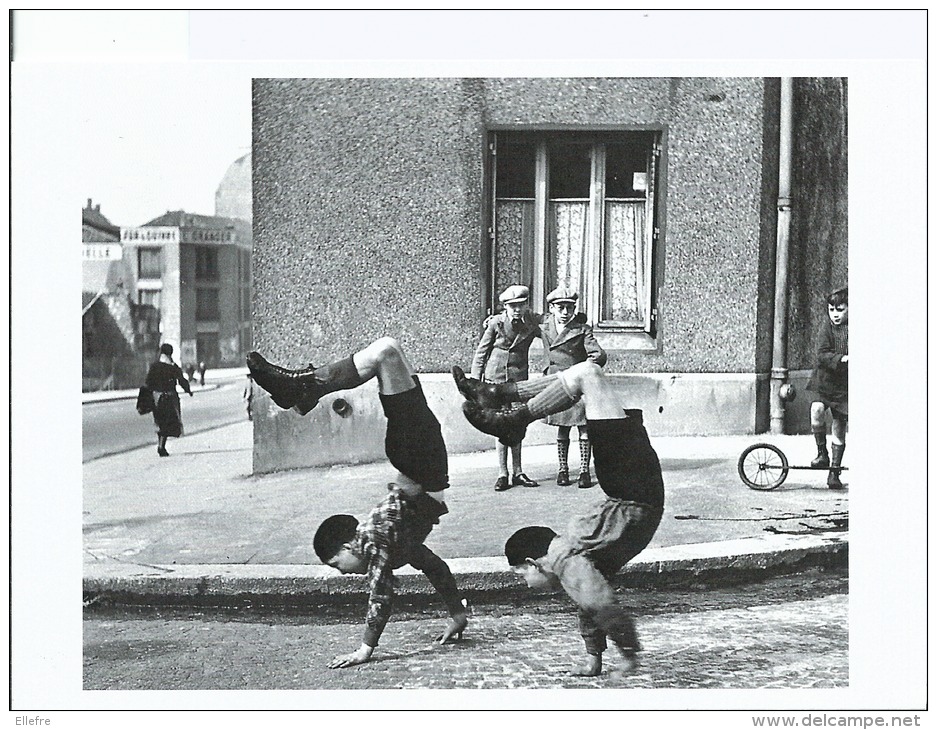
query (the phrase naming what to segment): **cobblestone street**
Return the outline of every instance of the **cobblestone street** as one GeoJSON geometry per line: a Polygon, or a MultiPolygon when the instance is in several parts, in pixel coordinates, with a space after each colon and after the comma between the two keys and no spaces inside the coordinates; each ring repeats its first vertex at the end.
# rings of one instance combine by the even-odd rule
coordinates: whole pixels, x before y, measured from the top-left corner
{"type": "MultiPolygon", "coordinates": [[[[806,579],[795,576],[763,584],[705,591],[627,593],[626,598],[635,608],[644,649],[638,672],[624,679],[572,677],[567,671],[583,656],[577,620],[571,605],[559,599],[536,600],[513,607],[478,607],[461,643],[440,647],[431,640],[446,624],[443,610],[398,613],[391,620],[371,662],[354,668],[333,670],[325,666],[332,656],[354,650],[359,645],[364,606],[348,609],[343,620],[284,615],[246,616],[189,614],[85,617],[84,689],[364,689],[419,688],[443,689],[586,688],[831,688],[848,686],[848,602],[846,578],[834,576],[806,579]]],[[[612,649],[605,653],[606,670],[614,669],[619,656],[612,649]]]]}

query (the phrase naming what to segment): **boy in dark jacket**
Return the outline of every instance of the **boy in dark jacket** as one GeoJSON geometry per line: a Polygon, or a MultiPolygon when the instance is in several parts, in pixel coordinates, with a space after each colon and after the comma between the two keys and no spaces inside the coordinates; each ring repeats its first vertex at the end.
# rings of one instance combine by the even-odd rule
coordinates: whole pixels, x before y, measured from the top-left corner
{"type": "Polygon", "coordinates": [[[467,624],[466,611],[449,566],[422,543],[447,510],[441,494],[449,486],[446,448],[438,421],[428,407],[420,383],[398,342],[386,336],[344,359],[325,367],[290,370],[271,364],[256,352],[249,353],[247,363],[255,382],[283,409],[291,408],[303,415],[311,410],[325,394],[358,386],[374,377],[378,379],[379,395],[387,421],[385,452],[398,474],[388,493],[361,524],[351,515],[332,515],[321,524],[314,537],[314,549],[322,562],[344,573],[366,574],[371,586],[362,644],[355,652],[334,657],[328,666],[334,668],[351,666],[369,661],[389,617],[394,590],[393,570],[408,563],[425,574],[444,601],[452,619],[438,639],[441,644],[461,635],[467,624]]]}
{"type": "MultiPolygon", "coordinates": [[[[486,319],[484,332],[477,346],[472,365],[472,377],[494,383],[524,381],[528,379],[529,371],[528,359],[530,347],[534,339],[541,336],[540,326],[543,315],[531,312],[529,302],[529,289],[525,286],[515,285],[508,288],[498,297],[505,310],[486,319]]],[[[499,476],[494,487],[495,491],[505,491],[513,486],[538,487],[538,483],[523,473],[521,442],[508,447],[498,441],[499,476]],[[508,473],[507,454],[510,448],[512,459],[512,477],[508,473]]]]}
{"type": "Polygon", "coordinates": [[[818,449],[817,457],[810,464],[814,467],[830,467],[827,483],[830,489],[843,489],[839,475],[845,446],[845,439],[848,417],[848,288],[842,288],[831,293],[827,299],[827,319],[821,324],[817,337],[817,364],[806,389],[815,393],[816,397],[811,405],[811,426],[818,449]],[[832,458],[827,450],[825,414],[828,408],[832,418],[832,458]]]}

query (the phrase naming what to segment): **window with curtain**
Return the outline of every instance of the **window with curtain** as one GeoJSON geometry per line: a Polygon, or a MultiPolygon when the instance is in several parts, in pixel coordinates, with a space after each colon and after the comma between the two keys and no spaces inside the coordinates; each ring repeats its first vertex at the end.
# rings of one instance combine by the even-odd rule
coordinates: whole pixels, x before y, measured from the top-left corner
{"type": "Polygon", "coordinates": [[[656,183],[660,145],[660,132],[650,131],[591,133],[525,132],[493,132],[490,147],[492,153],[491,300],[493,306],[499,292],[515,282],[531,287],[533,307],[540,310],[547,292],[558,286],[574,287],[580,294],[580,309],[599,330],[654,334],[656,313],[654,272],[657,241],[656,183]]]}

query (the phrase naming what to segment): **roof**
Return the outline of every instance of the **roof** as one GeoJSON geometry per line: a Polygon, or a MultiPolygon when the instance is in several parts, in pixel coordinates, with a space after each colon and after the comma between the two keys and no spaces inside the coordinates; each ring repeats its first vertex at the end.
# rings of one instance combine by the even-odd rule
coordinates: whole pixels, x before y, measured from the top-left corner
{"type": "Polygon", "coordinates": [[[103,291],[115,291],[125,285],[125,270],[123,262],[119,260],[82,260],[82,292],[89,292],[93,295],[103,291]]]}
{"type": "Polygon", "coordinates": [[[99,241],[106,242],[115,241],[120,239],[120,227],[112,224],[99,210],[100,206],[90,207],[90,199],[89,206],[82,209],[83,242],[94,242],[99,241]]]}
{"type": "Polygon", "coordinates": [[[251,223],[242,219],[189,213],[183,210],[168,211],[164,214],[144,224],[144,226],[162,226],[186,228],[233,228],[237,235],[237,241],[242,245],[250,245],[252,238],[252,228],[251,223]]]}
{"type": "Polygon", "coordinates": [[[221,228],[233,225],[236,219],[190,213],[183,210],[176,211],[168,211],[164,214],[142,225],[145,226],[199,227],[212,228],[221,228]]]}

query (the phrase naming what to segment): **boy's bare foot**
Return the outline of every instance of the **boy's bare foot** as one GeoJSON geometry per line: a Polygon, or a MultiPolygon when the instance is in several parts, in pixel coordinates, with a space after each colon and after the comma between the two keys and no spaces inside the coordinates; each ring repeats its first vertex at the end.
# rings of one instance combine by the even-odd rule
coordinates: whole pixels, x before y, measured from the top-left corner
{"type": "Polygon", "coordinates": [[[609,671],[609,679],[613,681],[621,679],[633,674],[638,670],[639,664],[636,654],[632,653],[628,654],[623,654],[621,664],[613,670],[609,671]]]}
{"type": "Polygon", "coordinates": [[[581,676],[588,677],[599,676],[602,671],[602,654],[595,655],[589,654],[583,664],[574,668],[570,673],[574,676],[581,676]]]}

